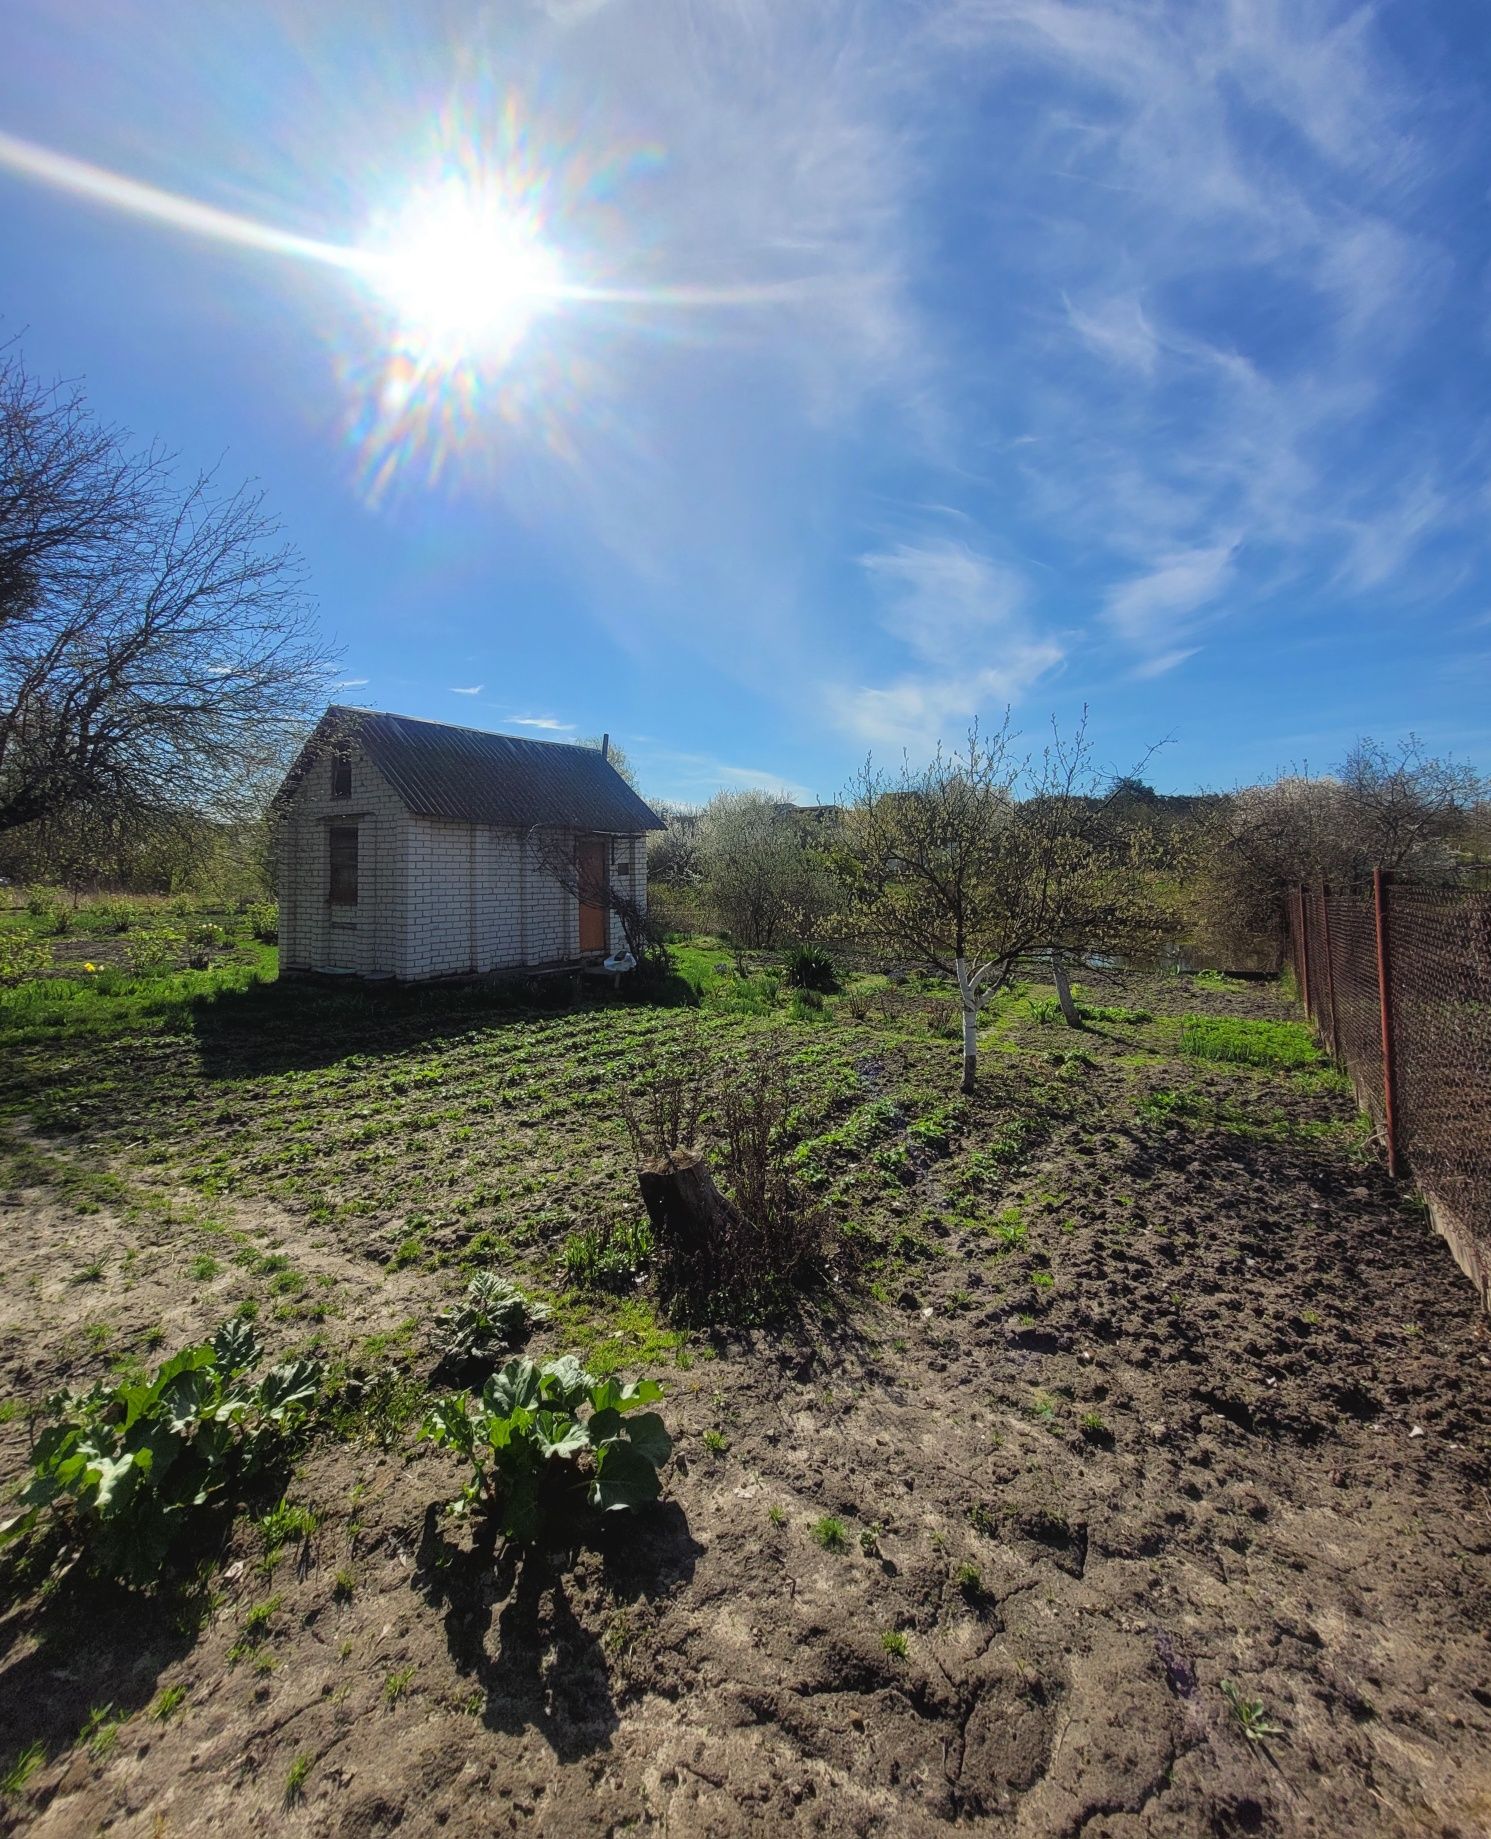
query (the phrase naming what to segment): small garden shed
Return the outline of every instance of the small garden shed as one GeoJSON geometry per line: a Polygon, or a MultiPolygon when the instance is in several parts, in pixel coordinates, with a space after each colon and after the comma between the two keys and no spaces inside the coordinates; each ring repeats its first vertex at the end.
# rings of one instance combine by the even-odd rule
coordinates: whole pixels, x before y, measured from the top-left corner
{"type": "Polygon", "coordinates": [[[646,833],[663,825],[598,748],[526,739],[396,715],[330,707],[276,795],[281,971],[341,973],[409,981],[510,969],[548,969],[601,959],[625,947],[623,914],[646,910],[646,833]]]}

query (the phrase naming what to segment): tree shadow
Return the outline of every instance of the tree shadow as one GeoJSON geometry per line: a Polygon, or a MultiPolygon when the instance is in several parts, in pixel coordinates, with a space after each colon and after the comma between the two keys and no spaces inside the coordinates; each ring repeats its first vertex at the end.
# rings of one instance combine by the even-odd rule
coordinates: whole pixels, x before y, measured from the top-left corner
{"type": "MultiPolygon", "coordinates": [[[[487,1728],[515,1736],[531,1728],[539,1732],[562,1763],[608,1748],[619,1722],[609,1669],[600,1638],[584,1625],[570,1601],[570,1588],[581,1546],[496,1549],[497,1531],[490,1522],[478,1524],[470,1547],[454,1545],[441,1528],[441,1510],[433,1505],[426,1513],[414,1581],[431,1605],[443,1609],[448,1649],[458,1671],[470,1678],[483,1699],[482,1716],[487,1728]]],[[[599,1554],[607,1591],[619,1605],[665,1595],[690,1581],[700,1549],[678,1504],[668,1501],[639,1516],[598,1516],[586,1543],[599,1554]]]]}
{"type": "MultiPolygon", "coordinates": [[[[88,1730],[91,1713],[105,1712],[108,1722],[137,1714],[154,1698],[160,1673],[192,1649],[201,1619],[211,1611],[207,1594],[193,1589],[134,1593],[106,1580],[71,1575],[58,1586],[19,1602],[24,1585],[14,1590],[13,1606],[0,1623],[0,1763],[6,1766],[37,1744],[49,1760],[67,1753],[88,1730]]],[[[0,1582],[7,1596],[18,1580],[8,1573],[0,1582]]]]}
{"type": "MultiPolygon", "coordinates": [[[[611,993],[587,992],[576,1000],[570,977],[491,977],[425,985],[403,986],[288,978],[215,993],[194,1004],[191,1024],[204,1076],[224,1080],[334,1064],[355,1055],[382,1057],[415,1052],[478,1027],[494,1029],[572,1011],[623,1006],[611,993]]],[[[682,999],[670,988],[661,988],[652,1000],[662,1006],[676,1006],[682,999]]]]}

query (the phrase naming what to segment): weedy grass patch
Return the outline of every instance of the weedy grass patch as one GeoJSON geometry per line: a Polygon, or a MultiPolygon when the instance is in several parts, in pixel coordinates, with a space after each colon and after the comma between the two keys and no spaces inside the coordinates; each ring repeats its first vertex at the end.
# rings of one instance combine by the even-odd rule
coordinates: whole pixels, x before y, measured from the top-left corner
{"type": "Polygon", "coordinates": [[[1189,1057],[1265,1068],[1293,1070],[1320,1066],[1325,1059],[1305,1024],[1289,1021],[1270,1021],[1227,1016],[1188,1015],[1182,1018],[1179,1041],[1179,1051],[1189,1057]]]}

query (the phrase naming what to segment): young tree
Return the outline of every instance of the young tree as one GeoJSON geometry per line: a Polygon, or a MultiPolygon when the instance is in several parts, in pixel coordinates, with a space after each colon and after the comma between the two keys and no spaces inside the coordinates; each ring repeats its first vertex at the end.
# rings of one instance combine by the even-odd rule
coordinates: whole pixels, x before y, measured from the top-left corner
{"type": "Polygon", "coordinates": [[[973,726],[961,751],[939,750],[928,766],[886,775],[868,761],[851,789],[843,838],[853,878],[858,931],[885,955],[938,972],[957,984],[963,1016],[963,1092],[975,1089],[978,1018],[983,1005],[1009,981],[1021,959],[1048,954],[1061,984],[1063,957],[1122,952],[1154,937],[1157,924],[1144,887],[1141,832],[1111,823],[1113,791],[1094,766],[1084,723],[1069,741],[1057,735],[1037,757],[1018,754],[1007,717],[989,737],[973,726]]]}
{"type": "Polygon", "coordinates": [[[259,806],[324,700],[331,655],[316,635],[297,556],[284,543],[259,494],[245,487],[224,496],[207,474],[180,488],[161,448],[134,449],[120,432],[95,421],[77,388],[46,388],[31,380],[14,351],[0,354],[0,834],[77,807],[158,820],[173,814],[232,820],[259,806]]]}

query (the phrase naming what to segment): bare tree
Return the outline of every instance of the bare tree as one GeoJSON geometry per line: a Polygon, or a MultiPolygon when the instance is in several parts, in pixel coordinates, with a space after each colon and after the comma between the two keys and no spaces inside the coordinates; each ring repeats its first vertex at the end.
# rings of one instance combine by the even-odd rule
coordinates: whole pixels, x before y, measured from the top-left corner
{"type": "Polygon", "coordinates": [[[0,354],[0,833],[81,805],[154,817],[183,813],[228,821],[259,807],[322,704],[332,657],[315,633],[299,560],[250,487],[224,495],[208,473],[180,488],[163,448],[134,449],[122,433],[93,419],[78,388],[39,386],[12,351],[0,354]]]}
{"type": "Polygon", "coordinates": [[[1120,952],[1153,938],[1156,927],[1142,872],[1140,832],[1110,823],[1115,788],[1096,771],[1084,723],[1068,741],[1057,734],[1039,756],[1020,755],[1007,718],[989,737],[973,726],[961,751],[938,751],[930,765],[886,776],[868,762],[851,789],[843,836],[855,884],[855,910],[860,936],[886,954],[931,970],[957,983],[963,1018],[963,1092],[974,1090],[979,1012],[1029,955],[1048,954],[1062,986],[1064,957],[1120,952]]]}

